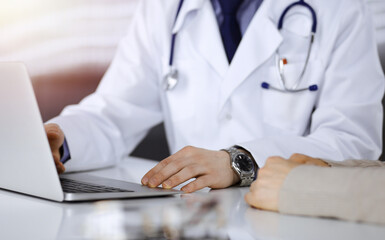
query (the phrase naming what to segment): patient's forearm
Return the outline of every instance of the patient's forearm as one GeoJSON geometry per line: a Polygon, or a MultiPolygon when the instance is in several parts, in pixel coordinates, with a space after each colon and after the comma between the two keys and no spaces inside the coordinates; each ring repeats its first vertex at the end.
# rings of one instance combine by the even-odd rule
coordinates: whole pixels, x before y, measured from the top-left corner
{"type": "Polygon", "coordinates": [[[287,177],[280,191],[279,204],[279,211],[283,213],[312,216],[333,217],[346,220],[357,221],[385,224],[385,193],[384,185],[385,179],[385,167],[371,167],[367,168],[357,167],[351,168],[339,167],[325,168],[313,166],[299,166],[291,171],[287,177]]]}

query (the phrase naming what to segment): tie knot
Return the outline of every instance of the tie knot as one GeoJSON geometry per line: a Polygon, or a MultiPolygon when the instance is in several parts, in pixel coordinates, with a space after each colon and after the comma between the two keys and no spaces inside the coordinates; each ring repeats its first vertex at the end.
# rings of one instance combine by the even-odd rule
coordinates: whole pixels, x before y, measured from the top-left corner
{"type": "Polygon", "coordinates": [[[224,15],[236,15],[237,12],[240,6],[243,1],[244,0],[219,0],[219,3],[221,7],[222,11],[224,15]]]}

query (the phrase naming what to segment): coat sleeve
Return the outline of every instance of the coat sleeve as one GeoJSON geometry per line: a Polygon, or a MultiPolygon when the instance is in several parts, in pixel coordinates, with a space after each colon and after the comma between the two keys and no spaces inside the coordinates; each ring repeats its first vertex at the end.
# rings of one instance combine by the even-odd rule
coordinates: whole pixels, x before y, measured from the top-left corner
{"type": "Polygon", "coordinates": [[[148,12],[152,7],[146,7],[147,1],[139,1],[136,13],[127,35],[119,44],[116,56],[97,89],[96,92],[82,100],[80,104],[67,107],[61,115],[49,121],[59,124],[65,134],[71,154],[71,160],[65,164],[68,171],[86,170],[113,165],[130,153],[151,127],[162,121],[163,117],[161,109],[159,91],[159,69],[160,61],[156,53],[156,48],[152,42],[148,28],[149,23],[146,19],[152,14],[148,12]]]}
{"type": "Polygon", "coordinates": [[[326,162],[332,167],[359,167],[363,168],[372,167],[385,167],[385,162],[369,160],[349,160],[341,161],[323,160],[326,162]]]}
{"type": "Polygon", "coordinates": [[[346,6],[348,2],[350,7],[342,7],[339,18],[335,20],[335,25],[328,26],[329,31],[322,34],[328,34],[328,41],[332,41],[331,49],[321,49],[320,52],[329,51],[330,57],[324,60],[325,74],[320,87],[318,99],[311,117],[309,134],[305,136],[283,135],[268,137],[244,143],[236,143],[252,153],[252,154],[261,168],[269,156],[276,155],[287,157],[294,153],[300,153],[315,157],[340,161],[347,159],[378,159],[382,149],[382,128],[383,112],[381,102],[384,91],[384,77],[379,60],[371,18],[368,10],[362,1],[344,1],[346,6]]]}
{"type": "Polygon", "coordinates": [[[313,166],[299,166],[292,170],[288,175],[280,191],[279,200],[279,212],[289,214],[323,217],[330,217],[353,221],[359,221],[382,224],[385,224],[385,205],[381,203],[385,202],[385,191],[383,191],[383,183],[385,180],[385,167],[371,167],[367,168],[359,167],[341,167],[329,168],[313,166]]]}

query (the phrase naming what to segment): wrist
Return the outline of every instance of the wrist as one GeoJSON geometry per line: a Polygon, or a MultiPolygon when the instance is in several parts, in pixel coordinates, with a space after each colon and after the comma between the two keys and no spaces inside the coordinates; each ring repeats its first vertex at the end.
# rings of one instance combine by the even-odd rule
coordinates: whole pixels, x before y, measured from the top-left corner
{"type": "Polygon", "coordinates": [[[230,161],[230,166],[232,174],[232,182],[231,186],[237,185],[240,184],[241,180],[240,176],[239,175],[231,166],[231,159],[230,161]]]}
{"type": "Polygon", "coordinates": [[[255,180],[255,176],[257,172],[257,167],[254,160],[249,154],[247,151],[243,150],[239,150],[237,146],[234,146],[227,149],[221,149],[224,151],[229,155],[230,159],[230,166],[232,169],[234,174],[233,179],[233,184],[239,183],[239,186],[248,186],[255,180]]]}
{"type": "Polygon", "coordinates": [[[222,156],[220,157],[225,160],[228,169],[230,170],[228,172],[229,178],[227,178],[231,181],[229,186],[232,186],[238,184],[240,182],[240,178],[236,172],[232,169],[231,164],[231,157],[229,153],[224,150],[220,150],[219,152],[222,156]]]}

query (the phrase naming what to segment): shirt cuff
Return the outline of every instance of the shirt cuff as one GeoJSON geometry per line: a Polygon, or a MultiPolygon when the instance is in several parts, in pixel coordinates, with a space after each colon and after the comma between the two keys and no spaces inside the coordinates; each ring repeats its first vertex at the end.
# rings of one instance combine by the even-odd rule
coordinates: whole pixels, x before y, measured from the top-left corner
{"type": "Polygon", "coordinates": [[[60,161],[61,162],[64,164],[65,163],[69,160],[71,159],[71,157],[69,149],[66,138],[64,138],[64,140],[63,144],[59,150],[61,158],[60,161]]]}

